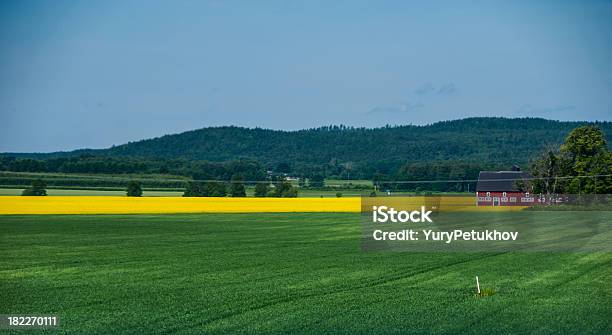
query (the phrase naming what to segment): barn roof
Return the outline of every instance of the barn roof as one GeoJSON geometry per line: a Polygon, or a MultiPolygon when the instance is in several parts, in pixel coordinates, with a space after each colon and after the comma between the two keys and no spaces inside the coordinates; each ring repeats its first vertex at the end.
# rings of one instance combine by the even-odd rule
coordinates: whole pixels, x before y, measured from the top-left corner
{"type": "Polygon", "coordinates": [[[520,171],[480,171],[476,189],[477,192],[483,191],[485,192],[489,191],[498,192],[519,192],[515,182],[529,177],[527,173],[520,171]]]}

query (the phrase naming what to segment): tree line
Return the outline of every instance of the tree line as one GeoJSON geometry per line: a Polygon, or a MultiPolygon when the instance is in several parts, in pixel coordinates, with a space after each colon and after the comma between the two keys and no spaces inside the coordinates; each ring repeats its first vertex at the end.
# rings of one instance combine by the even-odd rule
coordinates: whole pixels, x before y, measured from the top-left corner
{"type": "MultiPolygon", "coordinates": [[[[184,190],[183,197],[247,197],[246,188],[242,177],[238,176],[234,176],[230,182],[208,181],[209,182],[195,181],[187,181],[184,190]]],[[[281,178],[271,181],[257,183],[254,190],[254,197],[271,197],[294,198],[298,196],[298,189],[285,179],[281,178]]],[[[22,196],[46,196],[47,183],[39,177],[32,180],[30,185],[23,190],[22,196]]],[[[127,182],[126,193],[127,197],[141,197],[143,194],[143,184],[137,180],[131,180],[127,182]]]]}
{"type": "Polygon", "coordinates": [[[0,156],[0,170],[15,172],[33,172],[97,174],[110,174],[114,175],[129,174],[151,174],[183,176],[199,180],[230,180],[233,175],[240,175],[249,180],[266,180],[266,170],[257,162],[253,160],[239,160],[223,162],[193,161],[182,159],[154,159],[140,158],[96,156],[86,154],[75,157],[67,158],[51,158],[47,159],[19,158],[12,156],[0,156]]]}
{"type": "MultiPolygon", "coordinates": [[[[195,172],[198,164],[190,162],[206,162],[204,170],[216,171],[211,162],[253,161],[258,163],[263,171],[273,171],[307,178],[315,174],[334,179],[371,179],[378,175],[394,176],[402,166],[424,163],[437,166],[446,161],[479,163],[484,166],[508,167],[514,164],[525,166],[542,151],[550,147],[558,147],[573,128],[585,125],[594,125],[602,129],[608,136],[612,136],[612,122],[563,122],[533,118],[508,119],[487,117],[438,122],[430,125],[420,126],[413,125],[391,126],[371,129],[342,126],[332,126],[294,131],[283,131],[255,128],[227,127],[210,127],[126,144],[100,150],[82,150],[65,153],[39,154],[19,154],[15,157],[49,160],[45,167],[32,161],[9,164],[8,170],[15,171],[50,171],[104,173],[133,173],[140,170],[149,173],[169,173],[190,176],[195,172]],[[51,160],[61,158],[68,159],[88,154],[98,158],[82,159],[75,162],[51,160]]],[[[223,175],[222,180],[229,180],[235,171],[211,174],[223,175]]],[[[247,180],[256,179],[241,173],[247,180]]]]}
{"type": "MultiPolygon", "coordinates": [[[[159,175],[158,181],[154,178],[141,181],[145,187],[184,187],[184,181],[165,181],[169,177],[175,176],[194,181],[188,194],[220,196],[224,194],[240,194],[240,190],[232,191],[228,185],[240,184],[231,179],[241,177],[242,183],[259,186],[259,195],[274,193],[280,188],[274,187],[264,190],[262,181],[274,182],[276,178],[288,176],[298,177],[300,187],[324,188],[326,178],[343,179],[371,179],[379,190],[410,191],[466,192],[475,190],[475,180],[481,170],[506,170],[515,163],[531,171],[534,177],[543,178],[533,182],[533,188],[544,193],[609,192],[610,178],[594,176],[610,174],[609,135],[612,131],[611,123],[605,122],[586,124],[535,119],[472,118],[462,120],[439,122],[426,127],[406,126],[371,129],[334,126],[291,132],[233,127],[209,128],[132,143],[105,150],[80,150],[78,156],[46,155],[0,155],[0,170],[22,172],[53,172],[95,174],[136,174],[159,175]],[[226,161],[202,160],[196,157],[204,157],[226,161]]],[[[90,186],[125,186],[124,182],[110,179],[87,180],[75,178],[46,180],[50,186],[68,186],[72,183],[90,186]]],[[[0,183],[4,185],[28,185],[32,180],[14,175],[0,175],[0,183]]],[[[279,196],[293,192],[280,191],[279,196]]]]}

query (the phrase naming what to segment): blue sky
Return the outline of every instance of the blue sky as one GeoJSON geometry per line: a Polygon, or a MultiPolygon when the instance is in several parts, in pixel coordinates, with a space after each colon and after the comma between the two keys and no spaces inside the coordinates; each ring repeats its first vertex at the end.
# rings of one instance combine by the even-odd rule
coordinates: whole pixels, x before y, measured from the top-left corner
{"type": "Polygon", "coordinates": [[[612,120],[612,1],[421,1],[0,1],[0,152],[67,150],[86,147],[96,148],[208,126],[233,125],[279,129],[300,129],[332,124],[374,127],[389,124],[421,124],[473,116],[541,117],[564,120],[612,120]]]}

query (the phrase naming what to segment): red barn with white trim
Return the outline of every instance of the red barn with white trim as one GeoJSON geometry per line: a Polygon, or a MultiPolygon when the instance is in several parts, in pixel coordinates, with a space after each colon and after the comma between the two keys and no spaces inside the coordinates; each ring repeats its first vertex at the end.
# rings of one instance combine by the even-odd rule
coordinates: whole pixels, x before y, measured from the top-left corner
{"type": "Polygon", "coordinates": [[[518,169],[511,171],[480,171],[476,188],[477,206],[530,206],[535,204],[536,200],[534,196],[526,189],[525,182],[530,176],[518,169]],[[522,188],[520,183],[523,182],[522,188]]]}

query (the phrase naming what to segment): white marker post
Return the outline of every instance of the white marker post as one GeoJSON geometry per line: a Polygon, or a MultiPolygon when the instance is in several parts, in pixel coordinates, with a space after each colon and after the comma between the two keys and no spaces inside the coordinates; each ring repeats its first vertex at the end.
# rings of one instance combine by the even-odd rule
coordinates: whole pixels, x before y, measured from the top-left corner
{"type": "Polygon", "coordinates": [[[476,276],[477,292],[479,294],[481,293],[480,289],[479,280],[478,276],[476,276]]]}

